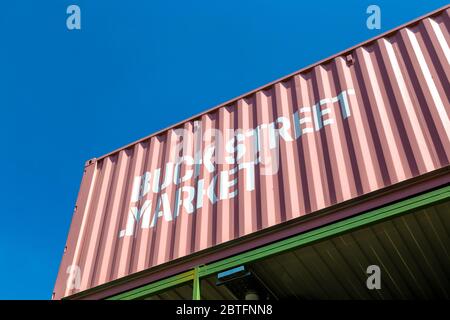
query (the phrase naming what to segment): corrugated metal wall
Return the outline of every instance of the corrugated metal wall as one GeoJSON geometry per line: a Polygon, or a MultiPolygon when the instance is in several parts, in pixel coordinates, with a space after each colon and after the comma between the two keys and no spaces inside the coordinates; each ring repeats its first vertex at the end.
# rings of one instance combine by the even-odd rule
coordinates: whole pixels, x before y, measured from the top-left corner
{"type": "Polygon", "coordinates": [[[449,165],[450,154],[449,85],[450,63],[450,25],[449,8],[440,12],[267,87],[170,129],[95,161],[87,167],[90,177],[83,182],[80,195],[85,203],[75,214],[67,247],[55,289],[55,297],[59,298],[251,233],[413,177],[449,165]],[[194,158],[197,151],[201,152],[202,163],[192,164],[187,158],[194,158]],[[215,149],[216,160],[224,149],[223,161],[213,162],[210,151],[215,149]],[[238,136],[225,129],[240,129],[238,136]],[[70,273],[72,286],[65,283],[70,273]],[[179,129],[185,129],[181,139],[179,129]],[[239,146],[247,148],[244,154],[239,146]],[[217,132],[224,136],[219,140],[217,132]]]}

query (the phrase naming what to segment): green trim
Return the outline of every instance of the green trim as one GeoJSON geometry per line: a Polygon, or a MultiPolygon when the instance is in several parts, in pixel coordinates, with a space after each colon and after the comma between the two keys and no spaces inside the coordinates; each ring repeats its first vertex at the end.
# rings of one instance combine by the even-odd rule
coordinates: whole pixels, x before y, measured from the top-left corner
{"type": "Polygon", "coordinates": [[[194,270],[193,293],[193,300],[201,300],[200,287],[200,282],[199,271],[200,267],[196,267],[194,270]]]}
{"type": "Polygon", "coordinates": [[[157,281],[130,291],[108,298],[107,300],[127,300],[138,299],[148,295],[154,294],[165,289],[173,287],[186,282],[194,280],[194,271],[190,269],[190,271],[157,281]]]}
{"type": "Polygon", "coordinates": [[[392,217],[450,198],[450,186],[439,189],[380,208],[307,232],[255,249],[206,265],[198,266],[194,269],[179,275],[164,279],[158,281],[136,289],[114,296],[108,299],[115,300],[122,300],[135,299],[193,280],[193,300],[200,300],[200,278],[238,266],[247,263],[252,262],[302,246],[333,236],[375,223],[388,218],[392,217]]]}

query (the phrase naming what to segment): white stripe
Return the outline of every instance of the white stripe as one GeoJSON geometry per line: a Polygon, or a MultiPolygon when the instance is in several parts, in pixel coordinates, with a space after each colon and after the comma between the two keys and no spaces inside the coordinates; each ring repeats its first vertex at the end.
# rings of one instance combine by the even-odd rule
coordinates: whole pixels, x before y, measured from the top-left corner
{"type": "Polygon", "coordinates": [[[299,122],[301,124],[305,123],[309,123],[312,122],[312,118],[310,117],[303,117],[305,118],[301,118],[299,122]]]}
{"type": "Polygon", "coordinates": [[[322,116],[323,115],[330,114],[331,110],[330,108],[327,108],[321,111],[322,116]]]}
{"type": "Polygon", "coordinates": [[[418,143],[420,147],[427,150],[423,150],[422,155],[426,169],[429,171],[433,170],[434,168],[432,161],[429,156],[430,152],[428,145],[420,127],[418,119],[414,110],[413,103],[410,96],[398,62],[392,45],[388,40],[383,40],[395,75],[396,81],[400,90],[401,98],[399,99],[403,99],[408,118],[412,120],[410,122],[413,129],[418,143]]]}
{"type": "Polygon", "coordinates": [[[450,64],[450,49],[446,40],[438,24],[433,19],[429,19],[431,25],[435,33],[439,43],[443,50],[448,64],[450,64]]]}
{"type": "Polygon", "coordinates": [[[433,79],[426,62],[422,52],[421,51],[419,44],[413,32],[408,29],[406,29],[408,36],[413,48],[424,76],[427,84],[440,117],[442,121],[447,134],[448,139],[450,140],[450,121],[447,114],[433,79]]]}
{"type": "Polygon", "coordinates": [[[326,98],[321,100],[320,101],[320,105],[326,104],[331,102],[331,99],[330,98],[326,98]]]}

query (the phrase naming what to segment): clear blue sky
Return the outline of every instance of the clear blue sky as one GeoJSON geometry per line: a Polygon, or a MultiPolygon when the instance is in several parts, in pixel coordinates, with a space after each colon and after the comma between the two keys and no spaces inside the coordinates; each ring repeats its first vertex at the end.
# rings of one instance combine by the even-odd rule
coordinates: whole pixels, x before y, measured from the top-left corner
{"type": "Polygon", "coordinates": [[[0,299],[50,299],[62,255],[85,161],[105,153],[303,67],[445,5],[447,1],[432,0],[424,1],[300,1],[260,0],[184,1],[44,0],[2,1],[0,8],[0,136],[1,142],[0,227],[0,299]],[[371,4],[380,5],[382,12],[382,30],[369,30],[366,26],[366,7],[371,4]],[[81,30],[69,31],[66,27],[66,9],[72,3],[81,7],[81,30]]]}

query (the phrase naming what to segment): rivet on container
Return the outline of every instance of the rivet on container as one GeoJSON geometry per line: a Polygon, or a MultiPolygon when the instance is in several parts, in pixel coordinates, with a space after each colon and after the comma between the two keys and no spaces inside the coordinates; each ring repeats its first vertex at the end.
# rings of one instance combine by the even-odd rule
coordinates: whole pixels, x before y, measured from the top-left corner
{"type": "Polygon", "coordinates": [[[346,59],[347,65],[353,65],[354,63],[354,59],[352,54],[348,54],[347,56],[346,54],[346,59]]]}

